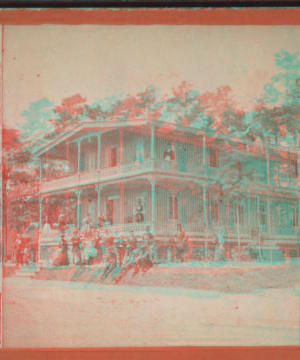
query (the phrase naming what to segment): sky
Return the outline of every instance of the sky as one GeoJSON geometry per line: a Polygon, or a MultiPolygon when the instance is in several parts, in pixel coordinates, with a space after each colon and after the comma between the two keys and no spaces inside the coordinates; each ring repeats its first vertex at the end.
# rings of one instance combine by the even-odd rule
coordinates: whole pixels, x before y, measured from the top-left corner
{"type": "Polygon", "coordinates": [[[201,93],[214,90],[220,86],[230,85],[239,103],[245,108],[249,108],[255,97],[262,93],[264,84],[277,72],[273,56],[282,50],[294,53],[299,51],[300,27],[292,26],[112,26],[83,25],[79,26],[54,25],[43,25],[39,26],[4,26],[4,123],[12,126],[23,121],[21,113],[28,108],[30,103],[46,97],[56,105],[60,104],[62,99],[79,93],[91,103],[95,100],[111,96],[117,93],[135,94],[152,84],[161,89],[162,94],[170,94],[172,89],[184,81],[190,82],[201,93]]]}

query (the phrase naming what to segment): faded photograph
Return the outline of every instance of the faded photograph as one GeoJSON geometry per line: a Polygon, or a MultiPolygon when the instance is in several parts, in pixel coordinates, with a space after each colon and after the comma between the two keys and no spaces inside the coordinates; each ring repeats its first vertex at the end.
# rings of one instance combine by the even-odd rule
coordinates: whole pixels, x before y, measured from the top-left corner
{"type": "Polygon", "coordinates": [[[300,249],[300,79],[299,26],[76,26],[44,25],[40,26],[4,26],[3,35],[2,224],[3,300],[2,302],[3,348],[39,348],[173,346],[230,346],[299,345],[300,249]]]}

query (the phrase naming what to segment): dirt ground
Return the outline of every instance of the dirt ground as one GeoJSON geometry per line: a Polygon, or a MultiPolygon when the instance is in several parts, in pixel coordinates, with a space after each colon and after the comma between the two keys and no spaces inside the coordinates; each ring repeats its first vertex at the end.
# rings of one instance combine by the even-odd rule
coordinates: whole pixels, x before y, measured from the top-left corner
{"type": "MultiPolygon", "coordinates": [[[[19,277],[4,277],[3,288],[3,348],[16,347],[24,348],[33,347],[104,347],[127,346],[160,346],[261,345],[299,345],[299,286],[291,283],[288,287],[255,290],[247,292],[220,292],[220,284],[224,282],[225,270],[214,275],[212,269],[190,272],[190,276],[198,276],[197,288],[156,286],[143,286],[141,282],[138,286],[100,284],[81,282],[72,283],[67,281],[49,280],[41,280],[19,277]],[[205,283],[208,288],[216,287],[215,290],[200,289],[205,283]],[[214,278],[214,284],[208,283],[214,278]]],[[[279,268],[271,275],[265,272],[264,281],[269,278],[269,286],[274,283],[276,278],[295,273],[299,279],[299,272],[291,267],[289,272],[279,268]]],[[[239,271],[239,286],[234,279],[236,289],[245,289],[252,280],[257,284],[262,275],[242,276],[239,271]]],[[[171,276],[178,276],[183,273],[177,269],[171,276]]],[[[157,268],[154,272],[166,274],[157,268]]],[[[237,271],[230,271],[231,277],[237,271]]],[[[195,285],[195,278],[189,282],[195,285]]],[[[222,287],[230,286],[229,282],[222,287]]]]}

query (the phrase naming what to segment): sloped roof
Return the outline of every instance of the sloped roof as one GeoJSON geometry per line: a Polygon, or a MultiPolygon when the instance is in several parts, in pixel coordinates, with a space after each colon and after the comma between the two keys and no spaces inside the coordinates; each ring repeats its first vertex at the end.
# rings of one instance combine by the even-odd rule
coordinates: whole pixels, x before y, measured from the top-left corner
{"type": "Polygon", "coordinates": [[[144,125],[148,122],[144,119],[138,119],[127,121],[118,121],[118,119],[112,119],[114,120],[96,122],[86,119],[81,122],[67,127],[61,130],[57,129],[54,129],[46,133],[42,133],[35,137],[26,141],[19,147],[5,154],[5,158],[10,158],[20,152],[25,151],[29,151],[35,155],[38,156],[42,154],[48,149],[64,141],[78,133],[83,130],[104,129],[133,126],[144,125]]]}

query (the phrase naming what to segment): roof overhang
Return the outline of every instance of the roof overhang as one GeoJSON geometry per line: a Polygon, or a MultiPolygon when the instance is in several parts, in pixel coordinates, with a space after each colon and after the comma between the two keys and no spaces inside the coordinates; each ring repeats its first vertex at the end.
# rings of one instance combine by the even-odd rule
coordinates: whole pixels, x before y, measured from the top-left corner
{"type": "Polygon", "coordinates": [[[112,122],[114,121],[90,122],[86,122],[79,124],[71,129],[65,131],[60,135],[44,144],[34,152],[34,155],[39,156],[62,142],[67,140],[73,137],[82,131],[95,131],[97,130],[102,131],[133,126],[139,126],[148,124],[145,120],[141,120],[137,120],[112,122]]]}

